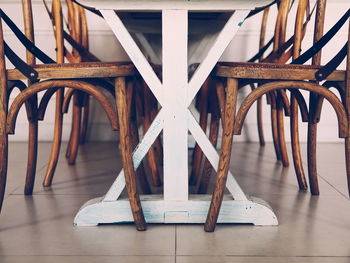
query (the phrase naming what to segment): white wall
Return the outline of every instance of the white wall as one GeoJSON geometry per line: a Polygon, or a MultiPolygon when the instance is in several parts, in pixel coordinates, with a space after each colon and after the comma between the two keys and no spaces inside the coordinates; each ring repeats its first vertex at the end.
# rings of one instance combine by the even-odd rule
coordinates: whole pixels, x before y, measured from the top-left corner
{"type": "MultiPolygon", "coordinates": [[[[93,53],[103,60],[107,61],[120,60],[128,60],[127,56],[122,49],[112,33],[103,20],[89,13],[88,17],[90,33],[90,48],[93,53]]],[[[256,16],[246,21],[232,43],[225,52],[221,60],[226,61],[243,61],[256,54],[260,27],[260,16],[256,16]]],[[[54,50],[54,40],[51,25],[47,15],[44,10],[41,0],[33,0],[36,36],[36,42],[39,47],[53,58],[55,57],[54,50]]],[[[118,134],[111,131],[107,120],[99,107],[96,103],[92,103],[91,122],[89,133],[89,140],[114,140],[118,134]]],[[[325,103],[319,130],[319,141],[338,141],[336,116],[329,105],[325,103]]],[[[333,1],[328,1],[325,30],[327,30],[337,21],[350,5],[349,0],[333,1]]],[[[19,0],[1,0],[0,7],[22,28],[21,4],[19,0]]],[[[50,140],[53,132],[54,103],[51,103],[46,114],[45,121],[41,122],[39,134],[41,140],[45,141],[50,140]]],[[[347,39],[347,27],[345,26],[333,41],[328,45],[323,53],[323,61],[327,61],[340,49],[347,39]]],[[[246,123],[247,128],[244,131],[242,136],[237,136],[236,140],[242,140],[257,141],[255,107],[253,107],[247,118],[246,123]]],[[[19,141],[26,140],[27,134],[27,128],[25,115],[23,110],[18,119],[17,124],[16,135],[10,136],[10,139],[19,141]]],[[[24,58],[24,51],[6,27],[4,27],[5,39],[12,47],[19,54],[24,58]]],[[[265,137],[269,142],[271,139],[271,135],[269,121],[269,109],[264,102],[264,117],[265,137]]],[[[312,40],[312,35],[313,23],[310,23],[304,42],[304,49],[308,48],[312,40]]],[[[65,115],[64,135],[64,139],[68,138],[71,120],[70,114],[65,115]]],[[[306,140],[306,125],[302,123],[300,132],[302,141],[306,140]]],[[[293,18],[288,25],[288,37],[293,33],[293,18]]],[[[268,35],[272,37],[273,31],[273,17],[271,17],[268,35]]],[[[288,119],[286,117],[286,131],[289,131],[288,119]]],[[[241,92],[241,98],[244,97],[245,92],[241,92]]],[[[289,133],[285,138],[289,139],[289,133]]],[[[344,68],[345,64],[341,66],[344,68]]]]}

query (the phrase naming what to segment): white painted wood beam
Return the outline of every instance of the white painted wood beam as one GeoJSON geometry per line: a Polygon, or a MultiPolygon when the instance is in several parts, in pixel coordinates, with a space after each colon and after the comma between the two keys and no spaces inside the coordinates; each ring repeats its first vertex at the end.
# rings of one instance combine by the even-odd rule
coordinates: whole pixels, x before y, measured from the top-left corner
{"type": "MultiPolygon", "coordinates": [[[[135,170],[137,169],[146,155],[149,149],[152,145],[162,130],[163,128],[164,116],[165,116],[163,108],[161,109],[154,120],[141,141],[134,151],[133,154],[133,163],[135,170]]],[[[103,199],[103,201],[114,201],[118,199],[125,187],[125,179],[124,172],[122,169],[121,171],[103,199]]]]}
{"type": "Polygon", "coordinates": [[[188,58],[187,54],[188,50],[188,14],[187,10],[163,10],[162,14],[163,58],[163,69],[164,101],[163,108],[166,113],[164,124],[163,136],[164,162],[164,200],[179,201],[188,200],[188,133],[187,110],[186,103],[187,99],[188,71],[188,58]]]}
{"type": "Polygon", "coordinates": [[[161,83],[158,77],[140,49],[135,42],[126,28],[123,23],[113,10],[101,10],[101,12],[106,21],[109,25],[118,39],[125,51],[133,62],[138,70],[158,101],[162,105],[163,103],[162,92],[163,88],[161,83]]]}
{"type": "Polygon", "coordinates": [[[189,106],[214,67],[217,62],[237,32],[241,24],[250,11],[248,10],[236,10],[231,16],[220,33],[204,59],[194,74],[189,84],[188,98],[187,105],[189,106]]]}

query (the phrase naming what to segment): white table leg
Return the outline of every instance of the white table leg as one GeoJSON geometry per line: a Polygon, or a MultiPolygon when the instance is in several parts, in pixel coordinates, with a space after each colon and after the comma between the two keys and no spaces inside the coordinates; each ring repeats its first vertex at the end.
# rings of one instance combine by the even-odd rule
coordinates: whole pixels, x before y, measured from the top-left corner
{"type": "MultiPolygon", "coordinates": [[[[215,168],[218,164],[218,154],[188,109],[189,105],[214,66],[235,34],[248,11],[236,11],[219,34],[211,49],[197,70],[189,83],[187,75],[188,10],[163,10],[163,85],[159,80],[152,68],[114,11],[106,10],[100,10],[133,62],[161,105],[162,109],[139,145],[133,154],[134,165],[136,169],[149,148],[163,128],[164,130],[164,196],[155,195],[141,196],[141,202],[147,223],[204,223],[210,204],[210,195],[188,196],[188,154],[187,150],[189,130],[200,145],[204,153],[215,168]]],[[[251,223],[257,225],[278,225],[277,219],[270,207],[261,200],[246,196],[231,174],[227,181],[227,187],[232,195],[225,196],[217,223],[251,223]]],[[[104,198],[99,198],[91,200],[84,205],[75,217],[74,224],[84,226],[105,223],[132,222],[133,218],[128,200],[119,196],[126,185],[122,171],[104,198]]]]}
{"type": "Polygon", "coordinates": [[[186,105],[187,97],[188,70],[187,69],[188,19],[188,10],[164,10],[162,14],[163,60],[164,109],[166,112],[163,135],[164,161],[164,200],[175,200],[179,201],[188,200],[188,130],[187,109],[186,105]]]}
{"type": "Polygon", "coordinates": [[[192,102],[197,93],[221,56],[237,32],[244,19],[248,14],[250,10],[236,10],[231,16],[222,30],[217,37],[216,40],[210,49],[203,61],[199,66],[190,81],[188,89],[188,98],[187,105],[189,106],[192,102]]]}

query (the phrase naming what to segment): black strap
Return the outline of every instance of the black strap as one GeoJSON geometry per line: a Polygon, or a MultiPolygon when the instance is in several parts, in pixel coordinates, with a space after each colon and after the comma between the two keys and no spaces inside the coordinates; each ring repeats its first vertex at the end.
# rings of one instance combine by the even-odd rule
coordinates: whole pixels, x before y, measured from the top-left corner
{"type": "Polygon", "coordinates": [[[340,29],[345,23],[350,16],[350,7],[347,11],[335,25],[321,38],[310,48],[301,55],[290,64],[303,64],[311,58],[323,48],[329,41],[340,29]]]}
{"type": "Polygon", "coordinates": [[[337,54],[337,55],[332,58],[329,62],[318,70],[315,74],[315,76],[316,80],[321,81],[325,79],[340,65],[347,55],[348,41],[337,54]]]}
{"type": "Polygon", "coordinates": [[[37,80],[38,76],[38,72],[35,70],[21,59],[21,58],[17,56],[13,50],[9,47],[5,41],[4,42],[4,48],[5,54],[6,56],[15,67],[24,75],[30,80],[33,82],[37,80]]]}
{"type": "MultiPolygon", "coordinates": [[[[97,57],[92,54],[83,46],[74,39],[71,36],[71,35],[64,30],[63,31],[63,36],[65,40],[67,40],[68,43],[81,54],[85,55],[84,56],[89,58],[89,61],[100,61],[97,57]]],[[[47,1],[43,0],[44,5],[48,15],[51,21],[52,25],[55,31],[55,23],[54,18],[52,13],[48,7],[46,2],[47,1]]],[[[67,22],[67,27],[69,30],[69,25],[67,22]]]]}
{"type": "MultiPolygon", "coordinates": [[[[270,53],[267,57],[267,62],[272,62],[270,61],[280,57],[293,43],[294,41],[294,34],[275,51],[270,53]]],[[[309,13],[303,25],[303,30],[305,30],[307,25],[311,19],[316,9],[317,2],[316,2],[313,8],[309,13]]],[[[293,1],[292,4],[294,3],[293,1]]]]}
{"type": "Polygon", "coordinates": [[[272,44],[274,41],[274,37],[272,37],[259,51],[259,52],[250,59],[249,58],[248,62],[253,62],[259,59],[266,51],[272,44]]]}
{"type": "Polygon", "coordinates": [[[91,53],[83,46],[73,39],[70,34],[69,34],[65,31],[63,31],[63,35],[65,40],[67,40],[68,43],[81,54],[82,54],[86,57],[90,59],[88,60],[91,62],[97,61],[101,61],[98,58],[91,53]]]}
{"type": "MultiPolygon", "coordinates": [[[[258,51],[259,52],[247,61],[250,62],[254,62],[260,58],[273,43],[274,41],[274,37],[273,37],[258,51]]],[[[276,52],[276,54],[280,54],[284,52],[292,43],[294,41],[294,37],[291,37],[288,41],[281,45],[279,49],[276,52]]],[[[310,21],[315,9],[316,5],[316,2],[315,4],[312,11],[308,14],[306,21],[306,24],[310,21]]],[[[290,5],[288,12],[290,12],[295,0],[293,0],[290,5]]],[[[264,8],[264,9],[276,3],[278,4],[281,1],[274,1],[274,2],[264,8]]]]}
{"type": "Polygon", "coordinates": [[[267,8],[275,4],[280,2],[280,0],[274,0],[274,1],[267,5],[259,8],[257,8],[251,11],[246,18],[246,19],[251,17],[261,12],[267,8]]]}
{"type": "Polygon", "coordinates": [[[18,39],[29,52],[30,52],[43,63],[48,64],[55,63],[55,61],[53,60],[38,48],[29,40],[15,24],[3,11],[0,7],[0,16],[3,20],[8,26],[18,39]]]}
{"type": "Polygon", "coordinates": [[[87,10],[101,17],[102,19],[103,17],[100,11],[95,9],[91,7],[86,6],[80,3],[75,0],[72,0],[73,2],[87,10]]]}

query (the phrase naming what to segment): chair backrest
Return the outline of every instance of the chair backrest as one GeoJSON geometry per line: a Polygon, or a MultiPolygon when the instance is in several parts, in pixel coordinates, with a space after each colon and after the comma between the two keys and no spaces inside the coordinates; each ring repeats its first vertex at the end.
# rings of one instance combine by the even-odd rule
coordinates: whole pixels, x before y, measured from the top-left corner
{"type": "MultiPolygon", "coordinates": [[[[314,37],[313,42],[316,43],[323,36],[324,30],[324,23],[325,19],[326,7],[327,0],[317,0],[317,5],[315,21],[314,33],[314,37]]],[[[321,50],[315,54],[312,59],[312,64],[315,65],[320,65],[321,63],[321,56],[322,50],[321,50]]]]}
{"type": "MultiPolygon", "coordinates": [[[[7,85],[6,68],[5,59],[4,42],[2,24],[2,19],[0,16],[0,103],[5,103],[6,100],[7,102],[7,96],[6,89],[7,85]]],[[[0,107],[4,106],[0,104],[0,107]]]]}
{"type": "MultiPolygon", "coordinates": [[[[67,7],[68,11],[68,25],[70,32],[71,37],[79,44],[84,48],[87,50],[89,49],[88,38],[88,29],[86,15],[85,11],[83,7],[78,5],[71,0],[66,0],[67,7]]],[[[85,56],[75,48],[73,46],[73,50],[72,54],[79,60],[82,61],[87,60],[85,56]]]]}
{"type": "Polygon", "coordinates": [[[274,36],[274,40],[273,51],[277,51],[280,46],[284,43],[285,43],[286,37],[287,22],[290,4],[290,0],[281,0],[278,7],[278,11],[275,28],[274,36]]]}
{"type": "Polygon", "coordinates": [[[56,62],[60,64],[65,62],[64,61],[64,45],[63,24],[63,18],[61,0],[53,0],[52,5],[52,9],[54,20],[54,24],[55,28],[54,28],[56,40],[56,62]]]}
{"type": "Polygon", "coordinates": [[[62,47],[64,51],[63,53],[66,58],[68,62],[73,63],[84,61],[96,62],[100,60],[90,52],[89,52],[88,35],[87,19],[86,18],[85,9],[77,4],[71,0],[66,0],[67,7],[68,13],[67,20],[64,20],[62,12],[62,1],[58,0],[53,0],[51,11],[45,0],[43,0],[44,4],[52,22],[55,34],[57,45],[57,49],[60,54],[62,47]],[[64,21],[69,31],[68,33],[64,28],[64,21]],[[72,46],[72,50],[65,44],[67,43],[72,46]],[[63,41],[62,38],[62,33],[63,35],[63,41]]]}
{"type": "MultiPolygon", "coordinates": [[[[22,7],[24,26],[24,33],[27,38],[34,44],[35,43],[34,36],[34,28],[33,19],[32,4],[31,0],[22,0],[22,7]]],[[[26,63],[32,66],[36,64],[36,59],[34,55],[28,50],[26,50],[26,63]]]]}
{"type": "MultiPolygon", "coordinates": [[[[309,0],[299,0],[299,2],[296,17],[294,34],[293,53],[293,60],[299,57],[301,52],[301,46],[305,33],[304,25],[305,19],[305,15],[308,9],[310,9],[309,4],[309,0]]],[[[325,15],[326,7],[326,0],[317,0],[316,5],[315,27],[314,28],[314,38],[313,43],[315,43],[323,36],[325,15]]],[[[321,50],[314,55],[312,60],[312,64],[319,65],[321,61],[321,50]]]]}

